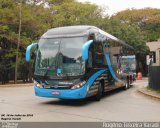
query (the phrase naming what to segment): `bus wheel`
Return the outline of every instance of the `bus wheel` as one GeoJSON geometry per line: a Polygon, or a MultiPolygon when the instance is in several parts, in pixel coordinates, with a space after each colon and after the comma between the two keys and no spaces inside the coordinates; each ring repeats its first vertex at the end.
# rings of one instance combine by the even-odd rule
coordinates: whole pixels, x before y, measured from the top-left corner
{"type": "Polygon", "coordinates": [[[127,81],[128,85],[128,88],[132,87],[130,85],[132,84],[130,83],[131,81],[129,78],[127,81]]]}
{"type": "Polygon", "coordinates": [[[127,80],[124,87],[124,90],[128,89],[130,87],[130,83],[129,76],[127,76],[127,80]]]}
{"type": "Polygon", "coordinates": [[[100,101],[100,100],[102,96],[103,91],[103,87],[101,82],[99,82],[97,94],[96,93],[95,99],[96,101],[100,101]]]}

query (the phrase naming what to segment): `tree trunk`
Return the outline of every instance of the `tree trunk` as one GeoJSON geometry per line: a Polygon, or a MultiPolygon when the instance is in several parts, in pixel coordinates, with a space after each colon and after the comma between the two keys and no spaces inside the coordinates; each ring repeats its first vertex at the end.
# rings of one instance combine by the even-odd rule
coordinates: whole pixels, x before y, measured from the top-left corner
{"type": "Polygon", "coordinates": [[[29,81],[30,83],[33,82],[32,79],[32,65],[33,64],[29,63],[29,81]]]}

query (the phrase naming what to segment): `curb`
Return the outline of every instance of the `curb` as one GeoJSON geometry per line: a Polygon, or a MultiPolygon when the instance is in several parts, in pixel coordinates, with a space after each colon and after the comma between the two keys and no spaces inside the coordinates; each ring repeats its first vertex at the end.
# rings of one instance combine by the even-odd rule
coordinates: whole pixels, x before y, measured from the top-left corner
{"type": "Polygon", "coordinates": [[[160,96],[157,94],[158,95],[154,94],[152,93],[154,92],[150,92],[143,88],[141,88],[136,90],[139,90],[137,91],[143,94],[153,98],[160,99],[160,96]]]}
{"type": "Polygon", "coordinates": [[[26,84],[12,84],[0,85],[0,88],[4,88],[13,87],[25,87],[34,86],[34,83],[28,83],[26,84]]]}

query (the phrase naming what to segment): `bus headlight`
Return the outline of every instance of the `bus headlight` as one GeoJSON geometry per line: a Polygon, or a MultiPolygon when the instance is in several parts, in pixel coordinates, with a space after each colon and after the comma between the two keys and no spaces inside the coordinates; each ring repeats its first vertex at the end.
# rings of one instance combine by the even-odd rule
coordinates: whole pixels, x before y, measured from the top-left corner
{"type": "Polygon", "coordinates": [[[80,88],[86,84],[86,81],[84,81],[82,82],[77,84],[71,87],[73,88],[70,89],[76,89],[80,88]]]}
{"type": "Polygon", "coordinates": [[[43,88],[43,85],[39,83],[36,81],[34,81],[34,84],[39,88],[43,88]]]}

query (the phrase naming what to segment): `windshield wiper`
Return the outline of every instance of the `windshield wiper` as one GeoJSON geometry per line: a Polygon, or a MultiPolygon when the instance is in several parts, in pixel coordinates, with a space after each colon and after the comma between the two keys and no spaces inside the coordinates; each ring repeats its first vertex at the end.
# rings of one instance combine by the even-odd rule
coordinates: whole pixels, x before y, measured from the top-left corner
{"type": "Polygon", "coordinates": [[[50,66],[46,71],[47,72],[45,72],[43,77],[44,77],[45,80],[48,73],[55,64],[55,61],[53,61],[50,66]]]}

